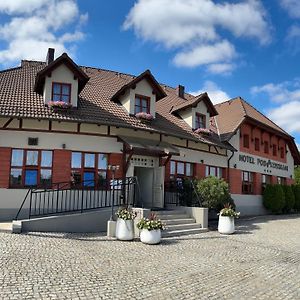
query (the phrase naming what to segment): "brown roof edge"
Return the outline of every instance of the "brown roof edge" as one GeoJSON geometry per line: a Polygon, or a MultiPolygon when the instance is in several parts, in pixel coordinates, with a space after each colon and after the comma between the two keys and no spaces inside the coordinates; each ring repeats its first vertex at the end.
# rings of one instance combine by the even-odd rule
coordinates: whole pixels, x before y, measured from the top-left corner
{"type": "Polygon", "coordinates": [[[125,91],[126,90],[132,87],[142,80],[145,79],[149,82],[157,96],[157,100],[159,100],[167,96],[167,95],[160,85],[154,77],[150,71],[151,70],[147,70],[145,71],[136,77],[131,81],[127,84],[126,84],[112,96],[111,100],[114,101],[118,101],[118,97],[124,93],[125,91]]]}
{"type": "Polygon", "coordinates": [[[38,94],[42,94],[43,92],[43,88],[45,80],[45,77],[55,69],[62,64],[65,64],[74,74],[78,79],[79,87],[78,94],[82,90],[87,82],[88,82],[89,78],[87,75],[66,53],[63,53],[63,54],[44,68],[44,69],[37,73],[34,89],[34,91],[38,93],[38,94]]]}
{"type": "Polygon", "coordinates": [[[190,107],[195,107],[197,106],[199,102],[204,101],[204,102],[206,105],[210,114],[210,117],[214,117],[214,116],[218,115],[218,113],[216,109],[210,99],[207,93],[206,92],[204,93],[199,95],[194,98],[196,99],[188,100],[186,102],[174,107],[173,108],[171,112],[174,113],[190,107]]]}

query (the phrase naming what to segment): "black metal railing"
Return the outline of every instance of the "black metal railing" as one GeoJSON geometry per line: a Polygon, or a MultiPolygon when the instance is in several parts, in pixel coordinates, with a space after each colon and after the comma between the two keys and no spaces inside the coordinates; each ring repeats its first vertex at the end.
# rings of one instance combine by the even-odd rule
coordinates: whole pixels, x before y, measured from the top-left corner
{"type": "Polygon", "coordinates": [[[18,219],[23,209],[24,210],[28,210],[28,218],[55,215],[60,214],[84,212],[84,211],[110,207],[113,206],[129,205],[134,207],[138,205],[143,206],[143,205],[139,191],[137,177],[128,177],[125,179],[103,180],[100,186],[98,182],[92,180],[84,181],[76,184],[73,182],[64,182],[52,184],[52,186],[48,188],[33,188],[29,189],[16,216],[16,220],[18,219]]]}
{"type": "Polygon", "coordinates": [[[202,200],[201,196],[195,187],[193,180],[187,179],[172,181],[165,182],[164,195],[164,200],[165,206],[172,205],[178,206],[201,207],[202,200]]]}

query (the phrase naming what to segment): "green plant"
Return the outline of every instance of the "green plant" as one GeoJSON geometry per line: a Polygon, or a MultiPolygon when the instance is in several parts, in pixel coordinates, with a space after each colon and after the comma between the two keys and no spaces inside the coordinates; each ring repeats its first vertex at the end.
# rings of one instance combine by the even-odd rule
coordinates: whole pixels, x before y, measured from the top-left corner
{"type": "Polygon", "coordinates": [[[165,229],[165,225],[160,219],[159,220],[155,214],[151,214],[149,218],[142,218],[137,224],[138,229],[143,230],[141,229],[146,229],[150,231],[153,230],[163,230],[165,229]]]}
{"type": "Polygon", "coordinates": [[[220,210],[219,215],[221,216],[225,216],[230,217],[239,218],[240,214],[240,212],[236,212],[231,206],[228,202],[227,204],[225,204],[223,209],[220,210]]]}
{"type": "Polygon", "coordinates": [[[201,195],[203,200],[201,204],[205,207],[219,211],[223,208],[226,203],[229,203],[233,209],[235,209],[235,205],[233,200],[230,195],[229,190],[228,184],[222,179],[218,179],[217,177],[210,176],[197,182],[196,186],[197,192],[201,195]]]}
{"type": "Polygon", "coordinates": [[[129,209],[122,207],[124,208],[119,208],[119,209],[116,214],[118,218],[125,220],[132,220],[136,217],[136,213],[129,209]]]}
{"type": "Polygon", "coordinates": [[[295,196],[291,186],[286,186],[282,186],[282,187],[284,191],[285,197],[285,205],[283,209],[284,212],[288,213],[294,208],[295,202],[295,196]]]}
{"type": "Polygon", "coordinates": [[[272,213],[277,214],[282,213],[282,211],[285,205],[285,195],[282,186],[278,184],[274,185],[267,185],[263,194],[263,205],[264,205],[266,209],[270,210],[272,213]]]}
{"type": "Polygon", "coordinates": [[[296,184],[298,185],[294,185],[293,187],[293,190],[295,198],[294,209],[299,212],[300,210],[300,185],[296,184]]]}

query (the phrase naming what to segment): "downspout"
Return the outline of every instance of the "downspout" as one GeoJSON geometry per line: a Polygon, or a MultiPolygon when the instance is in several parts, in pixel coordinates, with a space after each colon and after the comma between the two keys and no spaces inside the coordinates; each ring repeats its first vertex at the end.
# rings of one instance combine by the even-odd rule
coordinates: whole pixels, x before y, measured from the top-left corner
{"type": "Polygon", "coordinates": [[[229,191],[230,189],[230,161],[233,157],[234,156],[234,152],[235,151],[231,150],[231,155],[228,159],[227,164],[227,179],[229,187],[229,191]]]}

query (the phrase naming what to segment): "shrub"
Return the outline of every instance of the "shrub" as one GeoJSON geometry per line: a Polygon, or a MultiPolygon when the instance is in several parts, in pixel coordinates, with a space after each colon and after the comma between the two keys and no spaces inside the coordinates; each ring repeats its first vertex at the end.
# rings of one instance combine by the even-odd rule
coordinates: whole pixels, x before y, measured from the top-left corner
{"type": "Polygon", "coordinates": [[[228,185],[223,179],[219,179],[215,177],[211,176],[197,182],[196,187],[197,191],[201,196],[203,200],[202,205],[205,207],[219,211],[223,208],[225,204],[230,203],[231,207],[235,209],[235,205],[233,200],[230,195],[228,185]]]}
{"type": "Polygon", "coordinates": [[[294,185],[293,188],[293,190],[295,198],[294,208],[296,211],[300,211],[300,185],[294,185]]]}
{"type": "Polygon", "coordinates": [[[283,189],[285,194],[285,205],[283,209],[284,212],[288,213],[294,208],[295,202],[295,197],[291,186],[282,186],[283,189]]]}
{"type": "Polygon", "coordinates": [[[264,205],[266,209],[270,210],[272,213],[277,214],[282,213],[282,211],[285,205],[285,194],[281,185],[277,184],[275,185],[267,185],[263,194],[263,205],[264,205]]]}

